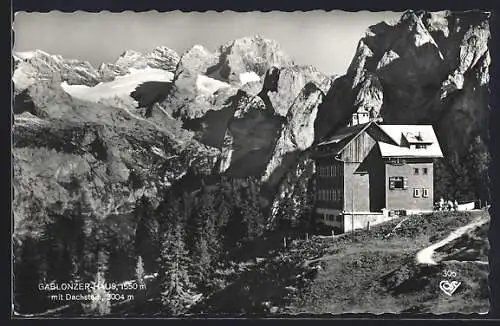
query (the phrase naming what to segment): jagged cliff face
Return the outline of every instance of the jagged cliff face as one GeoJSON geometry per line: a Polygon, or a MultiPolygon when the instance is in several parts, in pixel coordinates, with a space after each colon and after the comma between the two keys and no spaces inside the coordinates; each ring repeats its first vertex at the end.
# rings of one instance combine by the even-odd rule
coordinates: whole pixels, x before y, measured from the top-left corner
{"type": "MultiPolygon", "coordinates": [[[[291,143],[291,134],[298,135],[299,142],[303,139],[308,139],[308,145],[300,145],[296,150],[300,151],[311,144],[314,137],[313,122],[316,114],[310,107],[319,104],[319,89],[329,89],[332,79],[310,66],[296,66],[290,58],[280,48],[278,43],[257,37],[239,39],[222,46],[215,54],[200,46],[195,46],[182,56],[174,78],[172,94],[161,104],[165,109],[183,121],[185,128],[195,131],[197,139],[204,144],[222,149],[220,172],[236,177],[254,176],[263,178],[266,183],[272,173],[272,185],[276,186],[283,173],[273,173],[277,166],[284,161],[282,156],[286,156],[296,145],[291,143]],[[307,102],[307,109],[301,106],[307,102]]],[[[293,160],[287,158],[286,165],[293,164],[293,160]]]]}
{"type": "Polygon", "coordinates": [[[331,79],[311,67],[292,66],[284,68],[273,67],[268,70],[264,79],[261,91],[253,97],[244,91],[248,98],[242,102],[247,104],[234,108],[234,116],[229,122],[223,145],[223,164],[220,170],[239,175],[250,175],[260,177],[271,190],[278,185],[286,170],[294,165],[298,154],[312,145],[314,138],[314,124],[318,107],[323,99],[324,93],[321,89],[329,86],[331,79]]]}
{"type": "Polygon", "coordinates": [[[236,93],[237,88],[225,82],[207,76],[206,72],[208,68],[216,64],[219,61],[217,55],[200,45],[196,45],[183,54],[175,71],[174,76],[172,89],[165,100],[161,105],[173,116],[182,120],[190,120],[202,117],[210,110],[215,111],[219,110],[226,99],[236,93]]]}
{"type": "Polygon", "coordinates": [[[253,37],[244,37],[228,43],[220,47],[218,51],[218,62],[207,70],[207,76],[236,85],[241,86],[250,81],[260,81],[271,67],[281,68],[293,65],[293,60],[284,52],[276,41],[263,38],[257,35],[253,37]]]}
{"type": "Polygon", "coordinates": [[[155,199],[159,196],[159,191],[169,186],[187,172],[189,166],[197,165],[207,167],[215,163],[211,159],[211,152],[202,148],[193,148],[193,144],[183,147],[153,126],[137,122],[128,126],[122,123],[105,124],[89,121],[45,120],[24,112],[15,119],[13,138],[14,192],[14,215],[16,223],[37,221],[42,223],[46,220],[48,212],[61,213],[66,209],[72,209],[77,202],[87,208],[84,213],[89,213],[99,218],[131,212],[137,198],[143,195],[155,199]]]}
{"type": "MultiPolygon", "coordinates": [[[[434,124],[446,161],[458,171],[450,171],[451,175],[465,173],[473,180],[481,180],[482,188],[487,182],[484,178],[487,163],[481,162],[475,169],[462,161],[474,154],[487,158],[487,153],[470,153],[470,149],[480,143],[483,152],[488,130],[488,89],[490,56],[488,49],[489,33],[488,14],[479,12],[463,12],[459,13],[446,11],[433,13],[408,11],[397,21],[380,23],[369,28],[365,36],[360,40],[357,50],[346,74],[335,79],[319,105],[314,126],[315,139],[320,139],[346,125],[354,112],[364,111],[370,112],[372,117],[382,116],[385,123],[416,124],[434,124]]],[[[287,203],[287,195],[292,193],[295,186],[296,169],[291,169],[286,173],[272,207],[272,215],[278,214],[287,203]]],[[[467,188],[479,186],[475,184],[467,184],[467,188]]],[[[301,198],[291,196],[296,201],[301,198]]]]}
{"type": "Polygon", "coordinates": [[[13,208],[17,231],[21,233],[39,223],[43,224],[51,214],[58,213],[73,209],[76,204],[83,205],[85,213],[102,219],[109,216],[131,213],[137,199],[144,195],[157,202],[161,197],[161,191],[169,187],[183,176],[191,169],[196,169],[199,174],[208,174],[212,172],[218,156],[218,150],[208,148],[192,140],[191,136],[173,121],[170,126],[159,126],[129,115],[123,110],[101,107],[96,110],[109,110],[104,114],[92,112],[93,108],[80,106],[87,114],[41,119],[26,112],[15,117],[13,138],[14,194],[13,208]]]}
{"type": "MultiPolygon", "coordinates": [[[[488,70],[490,59],[488,48],[489,33],[488,14],[477,12],[454,13],[445,11],[436,13],[414,12],[410,11],[405,13],[399,21],[389,24],[385,22],[370,27],[364,38],[359,42],[356,53],[346,75],[339,79],[330,91],[323,115],[341,124],[352,112],[360,110],[373,111],[375,115],[382,115],[386,123],[431,123],[435,125],[445,151],[451,154],[465,150],[471,138],[481,129],[486,129],[485,121],[488,111],[487,96],[488,70]],[[335,110],[339,113],[327,112],[335,110]]],[[[321,129],[320,136],[327,132],[321,129]]]]}
{"type": "MultiPolygon", "coordinates": [[[[74,210],[77,204],[82,207],[84,214],[103,219],[113,216],[130,214],[137,199],[144,195],[155,202],[160,199],[162,190],[168,188],[187,173],[210,174],[215,167],[219,154],[219,150],[205,146],[193,139],[193,133],[182,128],[182,123],[162,112],[160,108],[155,108],[147,119],[139,110],[130,110],[117,106],[91,102],[72,97],[61,86],[62,82],[74,82],[80,85],[92,86],[90,80],[96,82],[100,75],[81,72],[81,63],[43,54],[43,65],[38,62],[40,54],[18,63],[13,78],[15,89],[22,90],[17,97],[22,97],[22,103],[14,107],[15,118],[13,129],[14,200],[13,205],[16,235],[21,236],[27,232],[34,237],[45,223],[49,223],[52,215],[74,210]]],[[[95,68],[87,70],[95,74],[95,68]]]]}
{"type": "Polygon", "coordinates": [[[14,94],[16,95],[25,90],[34,84],[41,80],[54,79],[65,81],[69,84],[79,85],[94,86],[100,82],[100,73],[88,62],[71,59],[65,59],[58,55],[52,55],[40,50],[36,50],[32,52],[21,52],[13,54],[14,72],[12,78],[14,85],[14,94]]]}
{"type": "Polygon", "coordinates": [[[319,105],[323,102],[324,93],[314,83],[310,82],[304,87],[294,101],[288,112],[287,119],[276,142],[268,164],[262,178],[269,186],[273,187],[278,185],[287,171],[297,163],[297,159],[303,151],[307,150],[314,143],[314,125],[319,105]]]}
{"type": "Polygon", "coordinates": [[[174,51],[164,46],[160,46],[147,53],[141,53],[137,51],[129,50],[125,51],[116,61],[115,63],[104,63],[99,66],[99,71],[102,81],[111,81],[117,76],[121,76],[127,74],[130,70],[130,68],[137,69],[143,69],[147,67],[151,68],[164,70],[174,72],[180,59],[179,55],[174,51]]]}
{"type": "Polygon", "coordinates": [[[311,66],[291,66],[280,69],[275,73],[274,78],[267,83],[264,84],[263,92],[266,93],[276,113],[282,116],[286,116],[296,97],[301,91],[306,84],[313,81],[319,88],[330,79],[327,76],[311,66]]]}
{"type": "Polygon", "coordinates": [[[130,213],[135,201],[143,195],[157,200],[162,190],[169,187],[189,171],[208,174],[215,170],[233,177],[261,176],[276,188],[285,170],[275,173],[280,164],[293,165],[293,160],[283,158],[291,152],[304,150],[312,143],[314,114],[322,95],[319,87],[329,87],[331,79],[313,68],[296,66],[274,41],[254,37],[233,41],[213,53],[197,44],[179,58],[174,52],[162,47],[147,54],[127,50],[115,63],[101,65],[98,70],[85,63],[37,52],[35,57],[27,55],[15,57],[14,85],[19,91],[14,130],[15,198],[16,229],[21,233],[34,226],[35,220],[43,224],[48,215],[70,210],[78,203],[83,204],[87,213],[100,218],[130,213]],[[173,72],[173,78],[164,99],[151,99],[146,108],[123,99],[129,96],[136,99],[150,91],[150,85],[146,83],[119,98],[92,99],[73,92],[69,85],[92,87],[112,82],[116,87],[129,73],[149,69],[160,69],[173,72]]]}

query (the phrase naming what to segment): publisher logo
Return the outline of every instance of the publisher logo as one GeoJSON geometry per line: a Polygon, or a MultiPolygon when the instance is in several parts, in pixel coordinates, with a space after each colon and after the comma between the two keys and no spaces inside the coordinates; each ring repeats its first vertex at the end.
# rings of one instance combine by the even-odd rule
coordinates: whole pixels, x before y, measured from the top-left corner
{"type": "Polygon", "coordinates": [[[456,291],[461,284],[461,282],[457,281],[452,281],[442,280],[439,284],[440,289],[446,294],[449,296],[452,296],[455,291],[456,291]]]}

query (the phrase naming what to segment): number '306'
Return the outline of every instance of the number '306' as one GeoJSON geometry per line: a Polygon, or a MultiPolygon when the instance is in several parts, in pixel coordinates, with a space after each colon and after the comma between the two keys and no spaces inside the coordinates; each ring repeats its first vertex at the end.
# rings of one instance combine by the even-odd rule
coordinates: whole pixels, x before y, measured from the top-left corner
{"type": "Polygon", "coordinates": [[[450,270],[444,270],[443,273],[443,277],[456,277],[457,275],[458,274],[454,271],[450,270]]]}

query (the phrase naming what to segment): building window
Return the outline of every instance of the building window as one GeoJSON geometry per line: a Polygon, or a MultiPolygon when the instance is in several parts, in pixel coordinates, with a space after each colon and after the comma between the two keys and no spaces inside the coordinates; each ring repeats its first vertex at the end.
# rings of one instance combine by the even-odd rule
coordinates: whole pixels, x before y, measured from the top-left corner
{"type": "Polygon", "coordinates": [[[427,148],[427,145],[425,144],[416,144],[416,148],[419,149],[423,149],[427,148]]]}
{"type": "Polygon", "coordinates": [[[426,175],[428,174],[428,168],[423,168],[423,174],[426,175]]]}
{"type": "Polygon", "coordinates": [[[406,177],[398,176],[396,177],[390,177],[389,180],[389,189],[393,190],[394,189],[407,189],[407,179],[406,177]]]}
{"type": "Polygon", "coordinates": [[[427,188],[423,188],[422,193],[422,197],[426,198],[429,197],[429,193],[427,188]]]}
{"type": "Polygon", "coordinates": [[[414,175],[419,175],[419,168],[414,168],[414,175]]]}
{"type": "Polygon", "coordinates": [[[420,197],[421,193],[420,195],[420,190],[419,188],[415,188],[414,187],[413,192],[414,197],[420,197]]]}

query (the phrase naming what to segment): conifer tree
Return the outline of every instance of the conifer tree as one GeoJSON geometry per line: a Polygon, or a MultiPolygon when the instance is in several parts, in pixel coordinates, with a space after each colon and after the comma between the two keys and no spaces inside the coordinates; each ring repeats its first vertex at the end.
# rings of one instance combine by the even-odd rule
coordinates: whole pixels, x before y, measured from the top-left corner
{"type": "Polygon", "coordinates": [[[135,270],[135,274],[137,286],[137,289],[135,293],[134,298],[136,308],[140,308],[143,303],[144,303],[145,295],[145,281],[144,276],[145,278],[144,264],[141,256],[138,256],[138,257],[135,270]]]}
{"type": "Polygon", "coordinates": [[[137,260],[135,272],[136,276],[137,283],[140,285],[144,284],[144,280],[145,274],[143,261],[141,256],[139,256],[137,260]]]}
{"type": "Polygon", "coordinates": [[[45,300],[47,293],[38,290],[38,285],[41,280],[39,266],[39,251],[35,240],[28,237],[23,239],[22,243],[15,247],[14,281],[13,285],[14,299],[14,304],[16,312],[27,313],[31,313],[40,311],[44,309],[45,300]]]}
{"type": "Polygon", "coordinates": [[[256,181],[251,178],[248,183],[248,187],[243,191],[244,194],[242,199],[241,208],[243,220],[247,227],[246,237],[248,240],[252,240],[257,237],[261,235],[265,227],[265,219],[262,213],[259,201],[259,189],[258,185],[256,181]]]}
{"type": "Polygon", "coordinates": [[[213,271],[213,263],[219,259],[220,253],[220,246],[219,231],[217,225],[217,221],[218,215],[214,207],[215,201],[215,197],[212,192],[207,191],[203,191],[199,203],[199,207],[196,216],[196,222],[195,241],[193,253],[193,271],[195,282],[199,285],[205,283],[210,278],[213,271]]]}
{"type": "Polygon", "coordinates": [[[161,238],[160,268],[161,294],[161,299],[165,312],[172,315],[176,315],[183,312],[185,305],[189,301],[191,284],[188,273],[188,268],[189,264],[188,253],[185,247],[184,239],[185,225],[185,216],[181,209],[181,205],[180,200],[171,195],[169,195],[165,204],[165,218],[162,219],[161,228],[161,238]]]}
{"type": "Polygon", "coordinates": [[[91,292],[91,299],[89,303],[84,306],[84,310],[88,313],[94,315],[108,315],[111,311],[111,302],[109,299],[109,293],[106,288],[106,284],[105,273],[107,270],[107,265],[108,257],[104,251],[98,251],[98,261],[97,263],[98,267],[96,275],[94,281],[94,285],[91,292]]]}
{"type": "Polygon", "coordinates": [[[137,223],[135,238],[135,243],[136,251],[143,261],[145,270],[153,271],[157,270],[156,261],[160,253],[160,244],[159,225],[154,212],[153,205],[147,197],[143,196],[137,203],[134,212],[137,223]]]}
{"type": "Polygon", "coordinates": [[[490,196],[489,191],[489,177],[488,170],[490,159],[488,149],[486,145],[483,141],[480,136],[476,136],[469,146],[467,156],[465,161],[469,175],[470,175],[471,183],[476,199],[480,199],[488,201],[490,196]]]}

